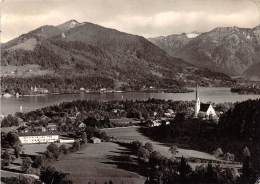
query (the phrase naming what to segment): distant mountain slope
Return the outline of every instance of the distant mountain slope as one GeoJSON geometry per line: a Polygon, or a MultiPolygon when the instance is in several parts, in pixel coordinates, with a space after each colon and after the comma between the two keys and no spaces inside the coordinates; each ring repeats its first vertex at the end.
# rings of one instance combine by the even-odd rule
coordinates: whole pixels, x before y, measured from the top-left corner
{"type": "Polygon", "coordinates": [[[260,81],[260,63],[257,63],[253,65],[248,68],[243,74],[244,77],[251,80],[252,81],[260,81]]]}
{"type": "MultiPolygon", "coordinates": [[[[150,39],[154,43],[166,51],[172,56],[179,57],[197,66],[202,67],[206,67],[211,69],[215,69],[215,71],[222,72],[232,76],[233,75],[242,75],[246,72],[248,68],[255,64],[260,63],[260,26],[251,29],[232,27],[226,27],[213,29],[212,31],[204,33],[194,38],[189,38],[184,35],[174,36],[172,40],[170,36],[160,39],[160,41],[153,41],[156,39],[150,39]],[[177,39],[181,37],[184,39],[177,39]]],[[[251,78],[251,74],[247,72],[246,76],[251,78]]]]}
{"type": "Polygon", "coordinates": [[[182,48],[192,40],[192,38],[189,38],[185,35],[187,34],[179,34],[181,35],[174,34],[176,35],[163,36],[152,38],[147,39],[159,47],[164,50],[169,54],[172,56],[174,56],[176,55],[176,51],[182,48]]]}
{"type": "MultiPolygon", "coordinates": [[[[193,66],[180,59],[175,58],[170,56],[164,51],[142,37],[121,32],[90,23],[80,23],[74,20],[72,20],[57,26],[43,26],[19,37],[3,45],[3,54],[1,65],[6,66],[13,65],[20,66],[36,64],[42,67],[43,71],[50,70],[50,75],[63,76],[67,78],[76,76],[109,78],[114,81],[114,86],[123,85],[140,88],[144,86],[165,87],[173,87],[184,85],[193,85],[198,82],[202,85],[226,85],[232,83],[231,79],[225,75],[213,73],[193,66]]],[[[15,78],[15,71],[13,73],[15,78]]]]}

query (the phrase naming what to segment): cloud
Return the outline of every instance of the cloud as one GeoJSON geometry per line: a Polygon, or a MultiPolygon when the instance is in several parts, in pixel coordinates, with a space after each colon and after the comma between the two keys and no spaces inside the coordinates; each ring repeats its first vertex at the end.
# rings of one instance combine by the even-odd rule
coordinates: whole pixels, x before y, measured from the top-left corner
{"type": "Polygon", "coordinates": [[[145,36],[146,37],[150,37],[162,35],[167,35],[177,33],[197,31],[204,32],[214,28],[217,26],[229,26],[250,27],[254,27],[258,19],[257,18],[254,11],[246,11],[234,13],[225,14],[217,13],[211,13],[199,11],[191,12],[179,11],[170,11],[166,12],[161,12],[151,16],[133,16],[129,15],[121,16],[116,17],[113,21],[106,22],[100,23],[105,26],[114,28],[118,28],[123,31],[127,31],[133,33],[145,36]]]}
{"type": "Polygon", "coordinates": [[[204,32],[219,26],[228,26],[253,27],[259,24],[257,8],[250,0],[220,0],[216,1],[212,0],[153,0],[6,0],[3,7],[2,26],[3,31],[2,38],[4,42],[36,28],[43,25],[56,25],[71,19],[75,19],[82,22],[86,21],[117,29],[126,32],[146,36],[144,37],[167,35],[175,33],[190,32],[194,30],[204,32]]]}

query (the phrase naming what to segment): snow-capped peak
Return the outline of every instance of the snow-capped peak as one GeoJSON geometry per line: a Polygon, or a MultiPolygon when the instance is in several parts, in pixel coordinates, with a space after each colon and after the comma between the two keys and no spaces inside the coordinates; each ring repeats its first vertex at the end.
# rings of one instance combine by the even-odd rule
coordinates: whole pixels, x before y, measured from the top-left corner
{"type": "Polygon", "coordinates": [[[71,20],[57,26],[58,28],[64,31],[66,31],[73,28],[77,27],[77,26],[81,24],[77,21],[73,19],[74,20],[71,20]]]}
{"type": "Polygon", "coordinates": [[[201,34],[197,32],[193,32],[191,33],[186,33],[186,36],[189,38],[195,38],[201,34]]]}

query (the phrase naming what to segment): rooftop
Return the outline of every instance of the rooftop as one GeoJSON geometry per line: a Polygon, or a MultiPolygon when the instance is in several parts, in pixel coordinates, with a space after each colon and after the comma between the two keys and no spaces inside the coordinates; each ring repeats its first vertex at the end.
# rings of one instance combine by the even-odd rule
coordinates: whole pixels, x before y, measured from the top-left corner
{"type": "Polygon", "coordinates": [[[203,102],[200,106],[200,111],[205,112],[206,112],[211,104],[203,104],[203,102]]]}
{"type": "Polygon", "coordinates": [[[18,133],[19,136],[43,136],[54,135],[58,135],[61,133],[59,132],[29,132],[25,133],[18,133]]]}

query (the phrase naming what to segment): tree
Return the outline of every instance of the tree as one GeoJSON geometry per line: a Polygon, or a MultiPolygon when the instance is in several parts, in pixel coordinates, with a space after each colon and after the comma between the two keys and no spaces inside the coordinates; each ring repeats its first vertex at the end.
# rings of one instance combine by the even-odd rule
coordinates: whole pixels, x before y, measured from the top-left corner
{"type": "Polygon", "coordinates": [[[44,156],[36,156],[36,158],[35,158],[33,163],[32,166],[36,168],[39,168],[43,165],[44,161],[44,156]]]}
{"type": "Polygon", "coordinates": [[[20,141],[19,137],[16,133],[12,132],[8,132],[6,139],[9,143],[10,146],[12,147],[16,146],[20,144],[20,141]]]}
{"type": "Polygon", "coordinates": [[[86,132],[83,132],[81,135],[81,139],[83,144],[85,144],[87,141],[87,136],[86,132]]]}
{"type": "Polygon", "coordinates": [[[255,179],[253,170],[252,165],[250,159],[250,157],[245,157],[243,162],[242,173],[241,179],[241,183],[246,184],[251,184],[252,182],[252,184],[256,181],[254,181],[255,179]]]}
{"type": "Polygon", "coordinates": [[[21,146],[19,145],[15,145],[14,149],[14,153],[17,159],[18,158],[19,158],[21,150],[21,146]]]}
{"type": "Polygon", "coordinates": [[[207,169],[206,167],[205,179],[208,183],[212,183],[216,182],[217,178],[217,174],[211,164],[208,164],[207,169]]]}
{"type": "Polygon", "coordinates": [[[30,157],[25,157],[27,158],[23,159],[22,164],[22,171],[25,173],[29,173],[31,168],[32,161],[30,157]]]}
{"type": "Polygon", "coordinates": [[[53,143],[51,143],[51,144],[47,146],[47,155],[51,158],[55,157],[53,158],[58,159],[59,155],[60,155],[60,151],[57,145],[53,143]]]}
{"type": "Polygon", "coordinates": [[[184,182],[187,181],[188,178],[188,174],[193,170],[191,168],[184,157],[182,157],[177,169],[178,170],[180,174],[179,177],[180,175],[180,180],[184,182]]]}
{"type": "Polygon", "coordinates": [[[6,177],[1,178],[1,181],[5,183],[6,184],[40,184],[42,183],[38,181],[32,177],[27,177],[19,175],[19,178],[15,177],[10,177],[4,178],[6,177]]]}
{"type": "Polygon", "coordinates": [[[68,148],[67,150],[66,145],[62,144],[59,148],[60,152],[64,153],[62,154],[67,154],[68,152],[68,148]]]}
{"type": "Polygon", "coordinates": [[[68,176],[69,174],[57,171],[54,167],[50,166],[46,168],[44,168],[42,169],[40,175],[40,180],[45,183],[48,184],[72,184],[72,181],[68,179],[68,176]]]}
{"type": "Polygon", "coordinates": [[[3,158],[2,162],[2,166],[8,166],[9,165],[11,161],[11,157],[8,151],[9,150],[5,150],[3,154],[2,155],[2,160],[3,158]]]}
{"type": "Polygon", "coordinates": [[[149,161],[150,153],[148,150],[143,147],[140,147],[138,150],[137,155],[140,161],[141,160],[145,162],[148,162],[149,161]]]}
{"type": "Polygon", "coordinates": [[[18,123],[18,119],[14,116],[9,114],[8,116],[3,119],[1,123],[1,127],[5,127],[18,126],[19,124],[18,123]]]}
{"type": "Polygon", "coordinates": [[[146,142],[148,143],[145,143],[144,148],[148,150],[150,153],[153,152],[153,146],[150,142],[146,142]]]}
{"type": "Polygon", "coordinates": [[[80,142],[79,141],[75,141],[72,146],[72,148],[74,151],[78,151],[80,148],[80,142]]]}
{"type": "Polygon", "coordinates": [[[214,152],[213,150],[213,154],[215,157],[219,157],[223,156],[224,153],[223,152],[222,148],[218,147],[220,148],[217,148],[214,152]]]}
{"type": "Polygon", "coordinates": [[[231,153],[227,152],[229,153],[227,153],[224,155],[224,159],[228,161],[234,161],[235,159],[235,155],[231,153]]]}
{"type": "Polygon", "coordinates": [[[161,152],[155,151],[153,151],[150,155],[150,160],[149,164],[153,167],[158,167],[163,159],[163,156],[159,153],[161,152]]]}
{"type": "Polygon", "coordinates": [[[172,154],[172,158],[173,156],[174,158],[177,153],[177,149],[178,149],[176,145],[172,145],[169,149],[169,150],[172,154]]]}
{"type": "Polygon", "coordinates": [[[143,144],[139,141],[133,141],[131,144],[131,145],[133,148],[133,149],[137,151],[142,145],[143,144]]]}

